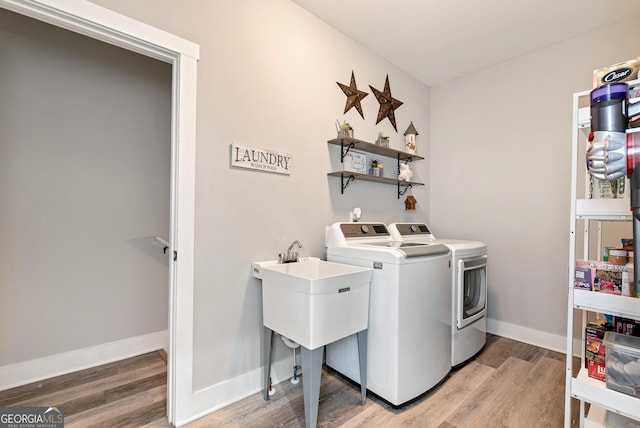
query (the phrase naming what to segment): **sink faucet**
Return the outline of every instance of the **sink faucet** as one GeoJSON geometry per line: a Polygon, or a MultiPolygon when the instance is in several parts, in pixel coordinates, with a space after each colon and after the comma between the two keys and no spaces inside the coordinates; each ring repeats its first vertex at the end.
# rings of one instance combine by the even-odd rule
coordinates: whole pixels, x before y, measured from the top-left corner
{"type": "Polygon", "coordinates": [[[287,263],[298,262],[299,255],[297,251],[292,251],[295,245],[299,246],[297,247],[302,249],[302,245],[299,240],[295,240],[288,248],[286,253],[279,253],[279,263],[287,263]]]}

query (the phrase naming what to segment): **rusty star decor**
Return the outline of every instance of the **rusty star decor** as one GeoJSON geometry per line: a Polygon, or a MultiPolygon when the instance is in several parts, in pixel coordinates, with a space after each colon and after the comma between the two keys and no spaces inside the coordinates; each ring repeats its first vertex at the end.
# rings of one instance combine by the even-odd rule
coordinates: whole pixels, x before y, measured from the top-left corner
{"type": "Polygon", "coordinates": [[[364,117],[361,104],[361,100],[369,94],[363,91],[357,89],[355,78],[352,70],[350,85],[348,86],[342,83],[336,82],[341,89],[347,97],[344,113],[346,114],[351,108],[355,107],[358,112],[364,120],[364,117]]]}
{"type": "Polygon", "coordinates": [[[388,75],[387,75],[383,92],[369,85],[380,105],[379,111],[377,117],[376,125],[385,118],[388,118],[397,133],[397,129],[394,111],[404,103],[393,98],[391,94],[388,75]]]}

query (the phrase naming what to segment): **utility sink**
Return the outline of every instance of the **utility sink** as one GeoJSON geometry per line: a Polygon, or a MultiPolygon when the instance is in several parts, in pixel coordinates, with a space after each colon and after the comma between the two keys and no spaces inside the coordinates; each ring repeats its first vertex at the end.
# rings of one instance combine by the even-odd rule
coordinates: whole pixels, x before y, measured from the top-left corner
{"type": "Polygon", "coordinates": [[[270,329],[290,339],[311,350],[367,329],[368,325],[369,292],[372,273],[372,269],[325,261],[312,257],[305,257],[294,263],[279,264],[276,260],[252,263],[253,276],[262,280],[263,312],[263,324],[270,329]]]}

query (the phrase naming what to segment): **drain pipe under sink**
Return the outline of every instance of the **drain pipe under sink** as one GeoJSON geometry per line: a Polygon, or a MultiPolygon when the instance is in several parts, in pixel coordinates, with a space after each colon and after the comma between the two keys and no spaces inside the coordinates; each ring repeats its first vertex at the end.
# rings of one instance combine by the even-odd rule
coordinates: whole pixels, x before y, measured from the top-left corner
{"type": "Polygon", "coordinates": [[[296,349],[301,346],[283,335],[280,336],[282,340],[285,345],[293,350],[293,375],[290,381],[293,384],[299,384],[299,377],[296,371],[300,368],[296,363],[296,349]]]}

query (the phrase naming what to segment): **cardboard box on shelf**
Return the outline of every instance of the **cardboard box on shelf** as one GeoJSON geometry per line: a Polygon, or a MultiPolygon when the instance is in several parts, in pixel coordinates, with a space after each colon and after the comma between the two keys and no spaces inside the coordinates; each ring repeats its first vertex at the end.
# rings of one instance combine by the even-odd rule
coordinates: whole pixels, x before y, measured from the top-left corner
{"type": "Polygon", "coordinates": [[[574,287],[576,288],[589,290],[593,291],[595,276],[595,269],[599,263],[595,261],[585,260],[576,260],[575,265],[575,274],[574,287]]]}
{"type": "Polygon", "coordinates": [[[640,69],[640,61],[638,57],[630,60],[594,70],[593,75],[593,87],[596,88],[606,84],[631,81],[639,78],[638,73],[640,69]]]}
{"type": "Polygon", "coordinates": [[[634,336],[640,336],[640,321],[628,318],[619,317],[615,317],[615,332],[629,335],[634,336]]]}
{"type": "Polygon", "coordinates": [[[602,381],[606,380],[605,372],[606,368],[606,347],[604,341],[604,336],[606,332],[606,326],[601,324],[593,323],[589,323],[585,330],[585,368],[587,368],[588,376],[602,381]]]}
{"type": "Polygon", "coordinates": [[[591,358],[586,360],[587,364],[587,372],[589,377],[602,381],[606,381],[606,364],[604,360],[600,357],[591,358]]]}
{"type": "Polygon", "coordinates": [[[575,274],[574,287],[576,288],[619,295],[622,294],[622,275],[626,270],[625,266],[590,260],[576,260],[575,265],[575,274]]]}
{"type": "Polygon", "coordinates": [[[621,265],[604,264],[600,264],[596,269],[593,289],[594,291],[603,292],[620,295],[622,294],[622,275],[625,270],[625,266],[621,265]]]}
{"type": "Polygon", "coordinates": [[[595,276],[595,268],[587,267],[575,267],[575,288],[584,289],[593,291],[593,288],[595,276]]]}

